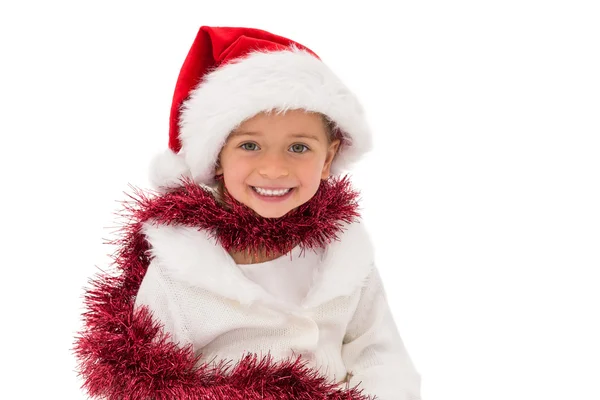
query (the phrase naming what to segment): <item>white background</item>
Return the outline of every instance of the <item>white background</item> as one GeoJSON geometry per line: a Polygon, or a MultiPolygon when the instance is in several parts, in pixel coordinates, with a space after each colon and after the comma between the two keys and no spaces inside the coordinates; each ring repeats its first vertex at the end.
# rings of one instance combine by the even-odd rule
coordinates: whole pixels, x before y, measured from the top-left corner
{"type": "Polygon", "coordinates": [[[362,190],[364,211],[377,248],[377,259],[400,332],[421,376],[424,400],[532,400],[600,400],[600,14],[594,1],[473,1],[365,2],[301,1],[180,2],[156,1],[3,2],[0,8],[0,89],[2,265],[1,289],[2,399],[83,399],[70,350],[80,321],[83,287],[99,267],[105,267],[112,248],[103,245],[129,183],[144,188],[150,157],[166,148],[170,102],[178,71],[200,25],[257,27],[292,38],[312,48],[362,98],[375,134],[375,150],[355,169],[354,184],[362,190]]]}

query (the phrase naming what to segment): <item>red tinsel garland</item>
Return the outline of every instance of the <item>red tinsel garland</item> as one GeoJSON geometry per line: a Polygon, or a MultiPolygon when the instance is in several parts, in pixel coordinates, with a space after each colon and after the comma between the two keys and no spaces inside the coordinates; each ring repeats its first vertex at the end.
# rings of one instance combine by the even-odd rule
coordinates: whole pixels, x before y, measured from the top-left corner
{"type": "Polygon", "coordinates": [[[284,254],[296,245],[306,249],[324,246],[336,239],[343,222],[350,223],[358,216],[356,198],[358,194],[351,189],[347,179],[332,178],[322,182],[317,194],[308,202],[278,219],[263,218],[230,197],[226,197],[226,205],[219,204],[210,192],[188,180],[182,180],[182,187],[166,194],[149,196],[136,189],[131,202],[125,202],[124,216],[130,220],[120,229],[120,237],[109,242],[119,247],[113,258],[118,274],[101,273],[93,280],[85,296],[84,328],[77,338],[74,349],[79,365],[79,372],[84,380],[83,386],[90,396],[111,400],[244,399],[367,400],[371,398],[357,388],[341,388],[311,368],[299,357],[276,362],[268,354],[260,359],[255,354],[249,354],[233,366],[231,361],[223,360],[219,363],[201,363],[190,345],[182,349],[173,343],[145,307],[134,312],[135,297],[149,264],[149,244],[142,233],[142,224],[148,221],[164,224],[178,224],[197,227],[211,233],[226,250],[260,249],[284,254]]]}

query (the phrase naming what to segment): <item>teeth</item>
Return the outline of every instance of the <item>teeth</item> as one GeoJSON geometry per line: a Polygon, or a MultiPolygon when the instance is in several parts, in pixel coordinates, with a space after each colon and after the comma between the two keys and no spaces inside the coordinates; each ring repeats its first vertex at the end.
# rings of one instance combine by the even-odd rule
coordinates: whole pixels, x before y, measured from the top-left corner
{"type": "Polygon", "coordinates": [[[287,194],[291,189],[268,190],[262,188],[254,187],[252,188],[258,193],[265,196],[281,196],[287,194]]]}

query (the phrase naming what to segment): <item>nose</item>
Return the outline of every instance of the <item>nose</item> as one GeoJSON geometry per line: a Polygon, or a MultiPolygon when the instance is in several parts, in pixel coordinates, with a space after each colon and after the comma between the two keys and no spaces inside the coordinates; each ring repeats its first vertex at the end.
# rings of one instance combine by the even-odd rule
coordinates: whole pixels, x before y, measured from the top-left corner
{"type": "Polygon", "coordinates": [[[286,162],[283,155],[282,155],[277,152],[269,152],[264,155],[261,159],[258,171],[261,176],[268,179],[279,179],[277,178],[285,177],[289,175],[289,170],[286,162]]]}

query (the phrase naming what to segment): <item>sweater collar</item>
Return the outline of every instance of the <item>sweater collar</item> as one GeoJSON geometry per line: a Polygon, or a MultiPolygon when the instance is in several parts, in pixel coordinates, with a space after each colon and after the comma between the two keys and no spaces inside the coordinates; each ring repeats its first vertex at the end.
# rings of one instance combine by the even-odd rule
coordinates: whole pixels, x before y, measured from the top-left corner
{"type": "Polygon", "coordinates": [[[373,249],[367,230],[360,220],[343,226],[338,239],[322,249],[306,250],[317,252],[316,263],[309,291],[300,305],[286,303],[274,297],[260,286],[246,277],[228,253],[207,231],[188,226],[158,224],[151,222],[145,223],[142,230],[149,243],[151,256],[171,278],[188,285],[200,288],[246,305],[250,305],[256,302],[287,311],[296,311],[316,307],[337,297],[350,295],[355,289],[362,286],[373,266],[373,249]]]}
{"type": "MultiPolygon", "coordinates": [[[[229,254],[230,250],[249,249],[253,251],[260,249],[286,254],[295,247],[308,251],[320,252],[320,261],[314,271],[312,284],[302,306],[311,307],[338,296],[348,294],[363,280],[370,269],[373,256],[369,238],[359,217],[356,199],[359,194],[350,187],[349,179],[345,178],[332,178],[322,182],[315,196],[305,204],[277,219],[264,218],[226,194],[225,203],[218,202],[208,188],[186,181],[176,190],[151,199],[141,195],[134,213],[143,223],[142,231],[150,244],[149,252],[176,278],[195,286],[209,290],[246,304],[259,300],[266,301],[273,305],[280,303],[242,273],[229,254]]],[[[290,305],[278,304],[289,309],[290,305]]]]}

